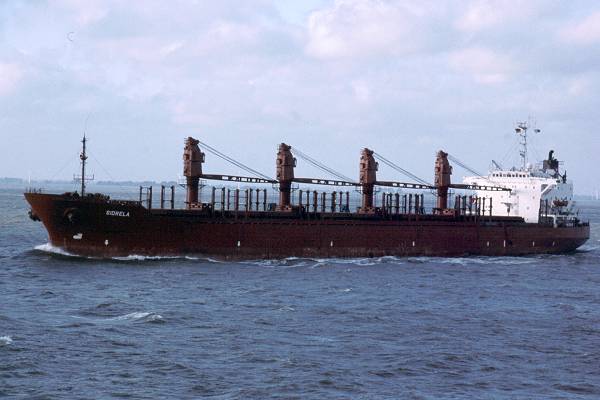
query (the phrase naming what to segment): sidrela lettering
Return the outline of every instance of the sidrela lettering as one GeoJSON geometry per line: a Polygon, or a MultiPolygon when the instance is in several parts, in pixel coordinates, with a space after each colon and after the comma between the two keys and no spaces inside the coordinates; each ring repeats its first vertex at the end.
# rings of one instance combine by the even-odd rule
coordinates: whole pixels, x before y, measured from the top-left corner
{"type": "Polygon", "coordinates": [[[107,216],[125,217],[129,217],[130,215],[129,211],[123,211],[111,210],[107,210],[106,213],[107,216]]]}

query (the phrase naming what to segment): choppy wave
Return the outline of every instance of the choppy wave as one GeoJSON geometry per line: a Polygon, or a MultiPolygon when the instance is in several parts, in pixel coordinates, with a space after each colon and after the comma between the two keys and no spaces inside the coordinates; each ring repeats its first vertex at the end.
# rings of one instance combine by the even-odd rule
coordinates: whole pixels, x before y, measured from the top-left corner
{"type": "Polygon", "coordinates": [[[285,312],[293,312],[297,310],[294,307],[290,306],[283,306],[279,308],[278,307],[278,311],[285,312]]]}
{"type": "Polygon", "coordinates": [[[135,322],[137,321],[142,322],[164,322],[164,317],[158,313],[152,312],[145,312],[140,311],[112,317],[103,316],[96,316],[92,317],[88,316],[80,316],[74,315],[73,318],[83,319],[89,321],[91,321],[95,323],[100,322],[121,322],[119,321],[128,322],[126,321],[135,322]]]}
{"type": "Polygon", "coordinates": [[[460,265],[495,265],[499,264],[504,265],[517,265],[532,264],[538,262],[539,258],[535,256],[533,257],[512,257],[508,256],[504,257],[484,257],[479,256],[475,257],[451,257],[447,258],[439,257],[410,257],[405,260],[411,263],[426,263],[460,265]]]}
{"type": "Polygon", "coordinates": [[[279,259],[251,260],[241,261],[242,264],[264,267],[294,268],[305,267],[313,268],[330,265],[346,265],[369,266],[384,264],[388,263],[395,264],[403,264],[406,260],[406,258],[391,256],[383,256],[385,257],[369,258],[310,258],[290,257],[279,259]]]}
{"type": "Polygon", "coordinates": [[[507,256],[495,257],[478,256],[468,257],[411,257],[385,256],[384,257],[366,258],[306,258],[290,257],[282,259],[254,260],[246,261],[242,261],[243,264],[252,265],[263,267],[272,267],[292,268],[305,267],[314,268],[339,265],[368,266],[374,266],[388,264],[396,265],[411,264],[427,264],[431,263],[436,264],[463,265],[517,265],[532,264],[538,262],[540,256],[520,257],[511,257],[507,256]]]}
{"type": "Polygon", "coordinates": [[[314,264],[315,260],[307,258],[289,257],[288,258],[278,259],[251,260],[245,260],[240,262],[241,264],[257,266],[264,267],[283,267],[290,268],[305,267],[314,264]]]}
{"type": "Polygon", "coordinates": [[[8,336],[0,336],[0,346],[4,346],[12,344],[13,341],[11,337],[7,335],[8,336]]]}
{"type": "Polygon", "coordinates": [[[164,320],[163,316],[157,313],[151,312],[135,312],[107,319],[107,321],[133,321],[154,322],[163,322],[164,320]]]}
{"type": "Polygon", "coordinates": [[[88,323],[95,324],[126,322],[150,322],[157,323],[166,322],[163,316],[158,313],[150,311],[137,311],[120,315],[115,315],[115,312],[111,308],[111,303],[103,303],[92,309],[85,310],[78,315],[72,315],[73,318],[84,320],[88,323]]]}

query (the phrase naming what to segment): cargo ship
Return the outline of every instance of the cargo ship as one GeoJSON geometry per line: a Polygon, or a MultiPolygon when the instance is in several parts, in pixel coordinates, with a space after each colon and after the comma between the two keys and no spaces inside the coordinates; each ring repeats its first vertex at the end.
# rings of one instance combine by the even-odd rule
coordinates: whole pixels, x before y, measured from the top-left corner
{"type": "Polygon", "coordinates": [[[370,149],[364,148],[360,154],[358,181],[346,178],[284,142],[278,146],[275,180],[262,174],[192,137],[186,138],[183,156],[185,206],[175,207],[176,186],[160,186],[160,200],[154,205],[152,187],[141,188],[136,201],[113,199],[106,195],[86,192],[86,137],[82,140],[80,190],[61,194],[47,194],[38,189],[26,191],[25,198],[31,207],[30,218],[42,222],[48,233],[49,244],[73,255],[104,258],[133,256],[200,256],[221,259],[273,259],[291,257],[303,258],[409,256],[514,256],[536,254],[573,252],[590,238],[590,224],[580,220],[572,196],[573,187],[552,153],[538,167],[527,162],[527,124],[520,124],[516,131],[524,138],[521,168],[502,169],[499,164],[486,176],[478,175],[466,178],[459,185],[451,182],[452,169],[447,152],[440,151],[436,154],[433,185],[421,180],[416,182],[382,181],[377,178],[380,162],[403,171],[399,166],[370,149]],[[206,156],[199,146],[249,172],[251,177],[204,173],[206,156]],[[297,154],[336,175],[337,179],[296,177],[297,154]],[[223,181],[226,186],[209,188],[207,181],[223,181]],[[350,201],[351,193],[358,193],[359,198],[354,208],[350,201]],[[335,188],[326,192],[313,189],[322,185],[335,188]],[[276,202],[268,194],[269,188],[276,193],[276,202]],[[426,208],[427,198],[435,204],[426,208]]]}

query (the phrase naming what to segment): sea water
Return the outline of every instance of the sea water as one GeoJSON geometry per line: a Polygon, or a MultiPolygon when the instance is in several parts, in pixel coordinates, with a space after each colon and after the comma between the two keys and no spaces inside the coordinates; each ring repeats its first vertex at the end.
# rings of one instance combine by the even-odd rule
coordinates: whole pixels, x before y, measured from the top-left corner
{"type": "Polygon", "coordinates": [[[520,257],[328,259],[297,259],[226,262],[195,258],[147,258],[135,256],[104,260],[73,257],[49,246],[42,225],[29,220],[21,189],[0,188],[0,397],[30,399],[155,399],[159,398],[272,399],[553,399],[600,399],[600,202],[581,202],[582,218],[592,222],[592,238],[579,252],[566,255],[520,257]]]}

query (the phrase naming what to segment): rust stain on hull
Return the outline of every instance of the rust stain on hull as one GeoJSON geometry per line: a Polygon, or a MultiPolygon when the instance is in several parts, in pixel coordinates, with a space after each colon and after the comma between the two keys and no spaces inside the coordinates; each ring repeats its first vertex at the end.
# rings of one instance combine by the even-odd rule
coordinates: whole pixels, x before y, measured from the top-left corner
{"type": "Polygon", "coordinates": [[[81,198],[65,195],[26,193],[25,197],[31,206],[33,214],[46,226],[51,244],[73,254],[96,257],[195,255],[201,255],[225,259],[247,259],[297,257],[318,258],[337,257],[424,256],[463,256],[470,255],[503,256],[572,252],[588,240],[590,229],[588,224],[564,227],[525,223],[521,218],[497,217],[473,218],[450,215],[391,215],[348,213],[329,213],[234,211],[146,209],[136,202],[124,202],[91,197],[81,198]]]}

